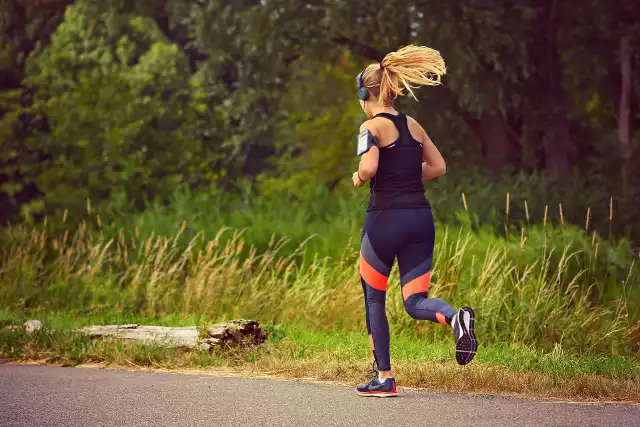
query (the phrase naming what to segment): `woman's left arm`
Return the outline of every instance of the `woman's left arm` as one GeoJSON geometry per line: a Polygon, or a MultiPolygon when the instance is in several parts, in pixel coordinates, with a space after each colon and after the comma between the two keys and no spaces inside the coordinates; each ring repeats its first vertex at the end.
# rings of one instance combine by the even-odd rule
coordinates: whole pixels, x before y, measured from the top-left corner
{"type": "MultiPolygon", "coordinates": [[[[377,146],[373,146],[366,153],[361,156],[359,164],[358,171],[353,174],[353,181],[355,186],[361,186],[375,175],[377,171],[379,159],[379,150],[377,146]]],[[[372,135],[379,137],[378,132],[374,125],[373,125],[370,120],[363,123],[360,127],[360,133],[366,129],[370,131],[372,135]]]]}

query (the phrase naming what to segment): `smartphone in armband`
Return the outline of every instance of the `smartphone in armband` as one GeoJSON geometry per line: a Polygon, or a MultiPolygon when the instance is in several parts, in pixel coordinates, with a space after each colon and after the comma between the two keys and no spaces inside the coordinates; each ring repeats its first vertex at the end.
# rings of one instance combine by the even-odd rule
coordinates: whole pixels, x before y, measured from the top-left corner
{"type": "Polygon", "coordinates": [[[357,146],[356,155],[361,156],[367,152],[370,148],[377,145],[376,140],[377,140],[368,129],[366,129],[359,133],[357,140],[357,146]]]}

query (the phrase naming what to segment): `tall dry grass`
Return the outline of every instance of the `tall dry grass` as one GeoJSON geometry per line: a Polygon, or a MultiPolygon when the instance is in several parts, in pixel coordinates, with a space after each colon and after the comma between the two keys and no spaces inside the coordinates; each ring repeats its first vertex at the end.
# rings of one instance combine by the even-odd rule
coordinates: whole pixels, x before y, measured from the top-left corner
{"type": "MultiPolygon", "coordinates": [[[[137,229],[128,233],[103,224],[97,216],[94,224],[82,223],[77,229],[60,236],[48,234],[46,224],[29,228],[23,225],[3,230],[0,272],[0,304],[15,310],[68,310],[85,313],[123,312],[152,317],[169,313],[200,315],[212,320],[230,317],[256,318],[266,322],[297,324],[322,329],[364,330],[364,310],[358,271],[358,245],[350,241],[339,258],[305,256],[305,243],[293,251],[282,251],[288,242],[273,235],[265,251],[246,243],[242,231],[223,228],[209,240],[204,233],[197,233],[184,244],[185,222],[173,236],[151,234],[143,239],[137,229]]],[[[562,234],[550,240],[546,222],[543,228],[530,227],[515,239],[503,238],[467,227],[439,229],[430,296],[443,298],[455,306],[470,305],[476,309],[478,334],[481,342],[535,345],[562,350],[588,352],[628,353],[637,343],[638,326],[628,316],[627,286],[636,275],[632,264],[626,280],[612,297],[583,259],[596,256],[562,234]]],[[[393,269],[386,306],[393,331],[412,329],[439,338],[451,332],[437,325],[414,321],[404,312],[397,274],[393,269]]]]}

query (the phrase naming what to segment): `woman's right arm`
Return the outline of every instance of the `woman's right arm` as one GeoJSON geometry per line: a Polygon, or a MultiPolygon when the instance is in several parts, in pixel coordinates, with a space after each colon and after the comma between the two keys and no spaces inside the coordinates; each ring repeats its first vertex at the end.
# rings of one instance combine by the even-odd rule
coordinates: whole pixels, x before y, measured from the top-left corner
{"type": "Polygon", "coordinates": [[[446,164],[442,156],[437,148],[433,143],[424,129],[422,129],[422,136],[421,141],[423,145],[423,150],[422,157],[423,161],[422,166],[422,180],[430,180],[446,173],[446,164]]]}

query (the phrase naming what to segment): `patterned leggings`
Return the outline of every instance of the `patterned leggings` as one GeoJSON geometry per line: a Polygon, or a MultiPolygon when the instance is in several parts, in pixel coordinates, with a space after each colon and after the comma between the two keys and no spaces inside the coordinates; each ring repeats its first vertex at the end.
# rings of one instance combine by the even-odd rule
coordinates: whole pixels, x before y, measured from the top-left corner
{"type": "Polygon", "coordinates": [[[408,314],[415,319],[426,320],[443,324],[450,324],[456,310],[444,301],[428,297],[428,292],[431,274],[435,234],[435,227],[431,210],[426,208],[392,209],[371,211],[367,213],[361,239],[360,264],[361,281],[364,293],[367,329],[378,368],[383,371],[391,370],[390,355],[389,329],[385,306],[388,278],[395,259],[397,256],[404,306],[408,314]]]}

